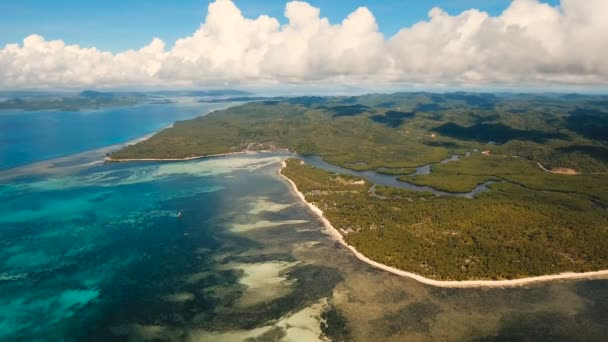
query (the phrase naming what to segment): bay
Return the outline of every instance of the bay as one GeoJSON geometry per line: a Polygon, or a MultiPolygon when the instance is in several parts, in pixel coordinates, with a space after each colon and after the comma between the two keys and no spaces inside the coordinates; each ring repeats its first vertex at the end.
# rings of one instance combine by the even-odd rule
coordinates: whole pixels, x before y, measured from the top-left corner
{"type": "Polygon", "coordinates": [[[231,104],[221,104],[199,103],[191,99],[175,98],[175,103],[165,104],[145,104],[123,107],[112,107],[92,110],[68,111],[43,110],[39,111],[0,110],[0,170],[73,154],[107,146],[124,143],[151,133],[170,125],[176,121],[188,119],[207,113],[213,110],[226,107],[231,104]]]}

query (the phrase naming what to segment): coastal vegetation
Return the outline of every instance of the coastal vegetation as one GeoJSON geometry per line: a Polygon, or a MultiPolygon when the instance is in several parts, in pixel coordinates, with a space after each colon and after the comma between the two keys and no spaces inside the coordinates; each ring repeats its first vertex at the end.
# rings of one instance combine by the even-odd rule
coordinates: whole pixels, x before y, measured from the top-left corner
{"type": "Polygon", "coordinates": [[[474,199],[455,197],[438,197],[431,194],[377,186],[352,176],[335,175],[290,160],[284,174],[294,181],[310,201],[320,206],[334,226],[344,234],[346,241],[373,260],[435,279],[508,279],[571,271],[588,271],[608,268],[608,255],[604,247],[608,239],[608,139],[604,134],[608,120],[608,98],[600,96],[447,93],[366,94],[356,97],[310,97],[263,99],[176,124],[146,140],[113,153],[110,159],[176,159],[252,150],[288,149],[301,155],[318,155],[328,162],[354,171],[371,171],[391,175],[402,181],[455,193],[467,193],[480,184],[491,181],[491,190],[477,195],[474,199]],[[430,173],[415,173],[416,167],[430,165],[430,173]],[[461,155],[458,160],[442,161],[455,154],[461,155]],[[567,171],[559,174],[550,170],[567,171]]]}
{"type": "Polygon", "coordinates": [[[145,142],[131,146],[112,155],[116,159],[149,158],[182,158],[190,156],[233,152],[242,150],[252,143],[259,145],[285,148],[304,154],[325,156],[331,162],[348,167],[362,169],[373,169],[381,167],[411,167],[445,157],[445,148],[428,146],[400,131],[366,118],[355,116],[332,116],[341,113],[319,108],[310,108],[304,105],[281,102],[262,102],[244,105],[213,113],[203,117],[183,122],[177,122],[172,128],[164,130],[145,142]]]}
{"type": "Polygon", "coordinates": [[[357,171],[370,170],[398,176],[400,180],[452,192],[467,192],[487,180],[506,181],[536,190],[578,193],[608,205],[608,143],[600,133],[608,121],[607,98],[602,96],[482,94],[456,93],[441,94],[421,93],[398,93],[394,94],[374,94],[355,97],[302,97],[260,101],[234,107],[191,120],[180,122],[147,140],[113,153],[111,159],[171,159],[220,154],[249,150],[288,149],[303,155],[318,155],[328,162],[357,171]],[[569,177],[547,172],[541,169],[568,168],[579,175],[569,177]],[[432,174],[414,176],[415,167],[432,163],[432,174]],[[444,164],[438,163],[450,155],[467,153],[471,155],[454,162],[444,164]],[[471,154],[475,150],[487,152],[471,154]]]}
{"type": "Polygon", "coordinates": [[[314,154],[340,166],[359,170],[410,169],[424,164],[435,163],[453,154],[462,154],[473,149],[485,150],[490,148],[495,155],[517,156],[540,163],[549,169],[557,167],[571,168],[583,173],[604,173],[608,171],[608,142],[602,134],[608,121],[607,98],[602,96],[535,95],[503,95],[456,93],[442,94],[420,93],[398,93],[394,94],[374,94],[355,97],[307,97],[266,99],[216,112],[207,116],[181,122],[146,141],[117,152],[113,158],[178,158],[239,151],[251,144],[289,149],[300,154],[314,154]]]}
{"type": "Polygon", "coordinates": [[[608,252],[604,247],[608,241],[608,212],[595,206],[589,200],[573,194],[537,191],[506,183],[492,184],[492,190],[473,199],[440,197],[422,193],[386,187],[376,187],[374,192],[370,191],[370,184],[354,177],[346,177],[311,167],[296,159],[289,159],[281,173],[294,182],[307,200],[320,208],[349,244],[368,257],[378,262],[438,280],[511,279],[572,271],[585,272],[608,268],[608,252]]]}
{"type": "Polygon", "coordinates": [[[432,171],[429,175],[402,176],[398,179],[420,185],[427,185],[437,189],[453,192],[469,192],[477,185],[489,180],[510,182],[529,189],[560,192],[573,193],[588,196],[602,202],[606,206],[608,206],[608,174],[604,173],[596,174],[587,174],[572,176],[566,176],[543,171],[536,162],[521,157],[475,153],[470,156],[451,163],[433,165],[432,171]]]}

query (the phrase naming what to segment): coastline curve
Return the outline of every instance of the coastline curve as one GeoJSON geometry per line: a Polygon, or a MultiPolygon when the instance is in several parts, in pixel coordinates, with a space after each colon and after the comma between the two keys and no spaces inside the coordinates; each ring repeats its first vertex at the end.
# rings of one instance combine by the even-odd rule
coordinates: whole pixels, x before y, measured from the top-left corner
{"type": "Polygon", "coordinates": [[[290,186],[290,190],[307,206],[309,210],[316,214],[330,234],[337,241],[352,252],[356,258],[375,268],[400,276],[409,278],[426,285],[444,288],[478,288],[489,287],[493,288],[510,287],[514,287],[560,280],[595,279],[608,278],[608,270],[603,270],[583,273],[567,272],[563,273],[508,280],[466,280],[462,281],[450,280],[437,280],[424,277],[420,275],[395,268],[372,260],[364,255],[355,248],[347,243],[342,235],[331,223],[324,215],[323,211],[314,204],[307,201],[304,194],[298,190],[297,185],[290,179],[281,172],[287,165],[283,160],[277,174],[287,181],[290,186]]]}

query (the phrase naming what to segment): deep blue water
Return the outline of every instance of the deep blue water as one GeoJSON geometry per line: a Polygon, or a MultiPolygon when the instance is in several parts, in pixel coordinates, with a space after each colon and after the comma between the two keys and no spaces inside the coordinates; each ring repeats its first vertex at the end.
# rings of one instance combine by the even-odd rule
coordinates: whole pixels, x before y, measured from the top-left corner
{"type": "Polygon", "coordinates": [[[175,122],[204,114],[213,109],[224,107],[227,105],[202,103],[190,101],[174,104],[147,104],[132,106],[70,112],[60,111],[0,111],[0,170],[85,151],[126,142],[154,132],[175,122]]]}

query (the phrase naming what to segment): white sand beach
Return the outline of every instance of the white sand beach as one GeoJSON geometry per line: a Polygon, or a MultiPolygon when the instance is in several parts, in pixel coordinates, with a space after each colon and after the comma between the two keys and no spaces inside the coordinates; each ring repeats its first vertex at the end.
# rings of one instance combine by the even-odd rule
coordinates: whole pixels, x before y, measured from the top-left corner
{"type": "Polygon", "coordinates": [[[456,281],[443,281],[426,278],[420,275],[394,268],[372,260],[362,254],[346,242],[340,232],[334,228],[330,221],[325,218],[322,210],[313,204],[306,201],[304,194],[299,191],[296,185],[293,181],[282,174],[282,170],[286,167],[286,163],[282,161],[282,165],[278,172],[280,176],[284,178],[290,184],[292,189],[300,200],[302,200],[309,208],[313,212],[317,215],[334,238],[347,248],[360,260],[376,268],[401,276],[407,277],[415,280],[421,283],[433,286],[447,288],[464,288],[487,287],[511,287],[558,280],[608,278],[608,270],[604,270],[592,272],[578,273],[570,272],[552,275],[548,275],[510,280],[478,280],[456,281]]]}

